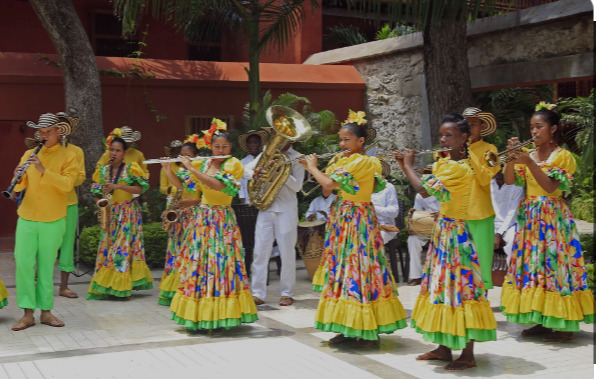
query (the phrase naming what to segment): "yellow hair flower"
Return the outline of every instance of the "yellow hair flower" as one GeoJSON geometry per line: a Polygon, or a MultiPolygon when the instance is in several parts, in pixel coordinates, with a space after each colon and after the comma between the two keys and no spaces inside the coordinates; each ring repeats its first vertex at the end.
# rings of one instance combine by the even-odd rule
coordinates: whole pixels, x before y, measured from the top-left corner
{"type": "Polygon", "coordinates": [[[223,121],[219,119],[215,118],[213,118],[212,123],[212,128],[214,124],[216,126],[215,130],[227,130],[227,124],[223,121]]]}
{"type": "Polygon", "coordinates": [[[115,130],[114,128],[110,134],[112,134],[118,137],[121,137],[122,135],[122,130],[119,128],[115,128],[115,130]]]}
{"type": "Polygon", "coordinates": [[[535,108],[535,111],[540,111],[538,110],[544,109],[551,110],[555,108],[557,106],[554,104],[547,103],[544,101],[542,101],[538,103],[535,108]]]}
{"type": "Polygon", "coordinates": [[[367,120],[365,119],[366,115],[366,113],[362,111],[360,111],[356,112],[350,109],[349,112],[348,117],[344,123],[341,124],[344,125],[348,123],[354,123],[360,126],[365,125],[367,124],[367,120]]]}

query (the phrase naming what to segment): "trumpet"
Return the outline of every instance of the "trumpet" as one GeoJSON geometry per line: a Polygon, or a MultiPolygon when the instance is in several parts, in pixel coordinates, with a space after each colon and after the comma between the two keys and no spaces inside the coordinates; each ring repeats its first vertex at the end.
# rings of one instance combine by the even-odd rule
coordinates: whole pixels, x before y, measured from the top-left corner
{"type": "Polygon", "coordinates": [[[14,178],[7,189],[1,193],[5,198],[9,199],[11,198],[13,189],[20,180],[27,170],[30,165],[29,159],[30,159],[37,155],[46,142],[45,140],[41,140],[39,144],[36,148],[31,154],[28,158],[26,162],[22,166],[22,167],[16,174],[14,178]]]}
{"type": "MultiPolygon", "coordinates": [[[[178,158],[164,158],[152,159],[146,160],[141,163],[145,164],[164,163],[170,162],[172,163],[175,162],[179,162],[181,161],[181,157],[176,157],[178,158]]],[[[189,158],[190,161],[200,160],[207,159],[222,159],[231,157],[231,155],[222,155],[220,156],[201,156],[189,158]]]]}
{"type": "Polygon", "coordinates": [[[507,153],[511,152],[519,149],[534,142],[535,138],[536,137],[532,137],[532,138],[523,142],[512,148],[499,153],[496,153],[492,151],[487,151],[483,157],[489,167],[493,167],[501,164],[505,164],[515,159],[507,153]]]}

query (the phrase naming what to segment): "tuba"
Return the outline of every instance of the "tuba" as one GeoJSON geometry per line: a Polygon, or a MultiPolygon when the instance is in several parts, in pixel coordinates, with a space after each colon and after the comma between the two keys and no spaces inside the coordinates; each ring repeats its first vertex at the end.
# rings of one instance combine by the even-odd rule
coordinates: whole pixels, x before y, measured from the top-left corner
{"type": "Polygon", "coordinates": [[[165,232],[169,232],[173,223],[178,220],[178,212],[177,210],[179,201],[180,201],[183,191],[182,189],[177,188],[175,193],[171,198],[163,214],[162,218],[161,227],[165,232]]]}
{"type": "Polygon", "coordinates": [[[268,108],[266,112],[266,118],[272,129],[275,133],[269,142],[265,147],[261,156],[255,167],[255,170],[260,169],[260,175],[258,180],[252,179],[248,182],[247,189],[250,203],[262,211],[269,208],[289,176],[291,169],[291,165],[286,155],[282,151],[289,143],[307,140],[312,134],[312,128],[306,119],[298,112],[290,108],[278,105],[275,105],[268,108]]]}

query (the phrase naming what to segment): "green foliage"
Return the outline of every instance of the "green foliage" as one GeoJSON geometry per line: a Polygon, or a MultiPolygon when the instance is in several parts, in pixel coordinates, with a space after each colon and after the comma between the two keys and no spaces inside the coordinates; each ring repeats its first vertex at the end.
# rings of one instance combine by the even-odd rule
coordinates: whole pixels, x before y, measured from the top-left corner
{"type": "Polygon", "coordinates": [[[143,200],[142,203],[142,218],[144,223],[161,222],[161,215],[165,208],[165,195],[161,194],[158,189],[152,189],[145,192],[142,196],[143,200]]]}
{"type": "MultiPolygon", "coordinates": [[[[143,223],[143,241],[144,245],[146,262],[150,268],[158,268],[163,267],[164,263],[168,237],[166,232],[162,231],[160,222],[143,223]]],[[[85,227],[80,233],[79,242],[79,255],[81,263],[93,268],[95,265],[101,232],[99,226],[85,227]]]]}
{"type": "Polygon", "coordinates": [[[397,23],[393,29],[390,24],[386,24],[377,32],[375,36],[375,40],[381,40],[400,36],[417,32],[418,30],[414,27],[406,25],[401,23],[397,23]]]}
{"type": "Polygon", "coordinates": [[[595,264],[591,263],[590,264],[586,264],[586,268],[588,285],[594,296],[596,296],[596,286],[594,280],[594,265],[595,264]]]}
{"type": "Polygon", "coordinates": [[[580,234],[580,243],[582,247],[582,250],[584,257],[586,263],[594,263],[595,254],[594,247],[594,234],[580,234]]]}
{"type": "Polygon", "coordinates": [[[574,137],[575,143],[585,165],[583,168],[586,173],[592,173],[594,166],[594,124],[595,120],[594,109],[594,89],[592,89],[589,97],[563,98],[558,100],[557,104],[562,114],[562,127],[570,137],[574,137]]]}
{"type": "Polygon", "coordinates": [[[342,47],[356,45],[364,43],[369,42],[367,37],[361,29],[356,26],[351,25],[345,26],[340,24],[340,25],[335,26],[327,28],[329,32],[323,37],[327,40],[342,47]]]}

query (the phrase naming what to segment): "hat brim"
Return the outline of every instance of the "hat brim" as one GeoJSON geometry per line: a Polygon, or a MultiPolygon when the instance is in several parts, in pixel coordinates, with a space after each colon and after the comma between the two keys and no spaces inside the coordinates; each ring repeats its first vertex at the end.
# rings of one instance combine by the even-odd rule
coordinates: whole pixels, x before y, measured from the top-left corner
{"type": "Polygon", "coordinates": [[[37,124],[31,121],[27,121],[26,125],[32,128],[38,129],[50,127],[55,127],[59,129],[60,131],[59,135],[64,136],[68,136],[72,134],[73,130],[73,129],[70,123],[62,121],[60,122],[49,125],[41,124],[37,124]]]}
{"type": "Polygon", "coordinates": [[[389,164],[389,163],[384,160],[380,160],[382,168],[382,172],[381,175],[385,178],[387,178],[391,173],[391,168],[389,164]]]}
{"type": "Polygon", "coordinates": [[[375,129],[371,127],[368,127],[366,130],[366,140],[370,141],[375,139],[377,134],[375,129]]]}
{"type": "Polygon", "coordinates": [[[267,131],[263,130],[255,130],[242,134],[238,137],[238,144],[240,148],[244,151],[248,153],[249,151],[247,144],[247,140],[251,135],[255,135],[259,137],[261,140],[261,145],[263,146],[267,144],[268,142],[269,137],[269,133],[267,131]]]}
{"type": "Polygon", "coordinates": [[[497,123],[495,118],[493,114],[488,112],[482,112],[475,116],[476,117],[477,117],[484,122],[485,126],[481,131],[480,135],[483,137],[487,136],[495,132],[497,128],[497,123]]]}

